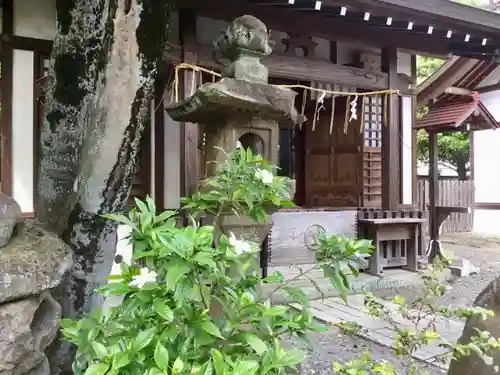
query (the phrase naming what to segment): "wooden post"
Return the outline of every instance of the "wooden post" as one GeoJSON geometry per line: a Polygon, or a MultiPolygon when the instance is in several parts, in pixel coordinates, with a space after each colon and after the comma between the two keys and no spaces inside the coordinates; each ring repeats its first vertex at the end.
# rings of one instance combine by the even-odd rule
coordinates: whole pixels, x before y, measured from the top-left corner
{"type": "MultiPolygon", "coordinates": [[[[412,167],[413,171],[413,205],[418,205],[418,188],[417,165],[417,130],[412,130],[412,159],[413,163],[412,167]]],[[[412,91],[414,91],[412,103],[412,126],[415,126],[417,119],[417,67],[417,55],[413,54],[411,57],[411,63],[412,85],[412,91]]]]}
{"type": "Polygon", "coordinates": [[[12,103],[13,81],[13,46],[12,46],[14,14],[14,0],[8,0],[2,2],[2,38],[1,61],[1,112],[0,135],[0,181],[1,185],[0,189],[4,194],[12,195],[13,174],[12,167],[12,103]]]}
{"type": "MultiPolygon", "coordinates": [[[[382,129],[382,208],[385,210],[397,210],[399,203],[399,188],[400,184],[399,167],[399,134],[398,97],[395,95],[388,97],[386,118],[388,123],[384,123],[382,129]]],[[[382,70],[388,74],[389,80],[389,89],[397,82],[397,49],[393,48],[384,48],[382,51],[382,70]]]]}
{"type": "Polygon", "coordinates": [[[430,238],[430,251],[429,262],[431,262],[440,254],[438,241],[439,239],[439,225],[437,215],[436,202],[438,197],[439,191],[438,155],[437,138],[437,132],[428,131],[429,141],[429,204],[430,238]]]}
{"type": "MultiPolygon", "coordinates": [[[[188,123],[183,123],[181,129],[181,194],[186,195],[190,195],[196,190],[198,183],[198,146],[199,128],[198,124],[188,123]]],[[[182,58],[183,63],[197,64],[197,51],[192,47],[196,45],[197,35],[197,16],[195,10],[189,9],[181,8],[179,12],[180,37],[182,58]]],[[[183,70],[181,77],[182,94],[180,99],[184,99],[192,95],[192,89],[196,86],[196,82],[192,81],[196,79],[196,74],[188,70],[183,70]]]]}
{"type": "Polygon", "coordinates": [[[165,85],[167,84],[166,79],[164,74],[161,74],[162,79],[158,80],[155,86],[154,113],[152,114],[154,121],[154,172],[154,187],[155,197],[154,197],[157,209],[162,211],[166,209],[164,200],[165,192],[165,178],[164,174],[165,168],[165,125],[164,112],[165,114],[164,97],[165,85]]]}

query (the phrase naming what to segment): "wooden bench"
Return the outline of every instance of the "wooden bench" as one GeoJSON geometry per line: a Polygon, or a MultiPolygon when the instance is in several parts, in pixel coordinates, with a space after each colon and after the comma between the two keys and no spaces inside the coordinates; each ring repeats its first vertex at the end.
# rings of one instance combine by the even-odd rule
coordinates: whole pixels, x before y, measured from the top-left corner
{"type": "Polygon", "coordinates": [[[360,218],[358,222],[366,228],[365,232],[369,239],[373,240],[373,245],[375,246],[375,250],[370,259],[368,271],[372,274],[377,275],[381,275],[383,271],[384,266],[381,261],[383,255],[381,254],[381,241],[391,241],[406,242],[406,257],[407,261],[406,265],[409,270],[417,271],[418,263],[418,249],[420,238],[420,226],[427,220],[424,218],[371,218],[373,219],[360,218]]]}

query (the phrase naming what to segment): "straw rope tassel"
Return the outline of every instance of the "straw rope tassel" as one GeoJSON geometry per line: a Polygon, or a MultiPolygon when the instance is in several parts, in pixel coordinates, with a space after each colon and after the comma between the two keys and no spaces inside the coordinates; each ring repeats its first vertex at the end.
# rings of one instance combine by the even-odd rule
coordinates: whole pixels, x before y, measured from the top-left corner
{"type": "Polygon", "coordinates": [[[316,101],[314,115],[312,129],[312,131],[314,131],[316,127],[316,123],[319,118],[318,107],[319,109],[319,103],[320,102],[316,101]]]}
{"type": "Polygon", "coordinates": [[[361,111],[360,126],[360,130],[359,128],[360,133],[361,135],[364,129],[365,123],[365,104],[364,97],[362,97],[361,100],[361,111]]]}
{"type": "Polygon", "coordinates": [[[175,100],[176,104],[179,100],[179,68],[177,67],[176,66],[175,71],[174,86],[175,100]]]}
{"type": "MultiPolygon", "coordinates": [[[[307,97],[307,90],[304,89],[303,92],[302,99],[302,103],[301,114],[304,119],[305,116],[305,112],[307,97]]],[[[302,129],[302,124],[303,126],[302,122],[300,125],[300,129],[302,129]]]]}
{"type": "Polygon", "coordinates": [[[346,106],[344,124],[344,134],[347,134],[348,124],[349,124],[350,110],[350,103],[351,95],[347,96],[346,106]]]}
{"type": "Polygon", "coordinates": [[[197,77],[196,70],[193,70],[191,80],[192,78],[191,85],[191,89],[190,96],[194,95],[194,94],[196,90],[196,83],[197,77]]]}
{"type": "Polygon", "coordinates": [[[387,126],[387,122],[388,120],[387,116],[388,104],[388,98],[389,94],[385,94],[384,96],[383,113],[383,118],[384,126],[387,126]]]}
{"type": "Polygon", "coordinates": [[[335,111],[335,96],[332,96],[332,100],[331,111],[330,125],[329,134],[332,134],[333,130],[334,123],[335,111]]]}

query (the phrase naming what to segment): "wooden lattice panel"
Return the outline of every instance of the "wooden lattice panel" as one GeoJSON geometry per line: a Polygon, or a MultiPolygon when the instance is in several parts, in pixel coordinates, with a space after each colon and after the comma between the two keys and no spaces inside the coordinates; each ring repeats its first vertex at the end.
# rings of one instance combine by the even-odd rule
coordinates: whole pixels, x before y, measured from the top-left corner
{"type": "Polygon", "coordinates": [[[382,165],[381,150],[382,112],[383,108],[382,97],[376,96],[374,97],[364,97],[364,137],[363,160],[363,206],[368,207],[380,207],[382,198],[382,165]]]}
{"type": "Polygon", "coordinates": [[[363,191],[364,207],[378,207],[381,205],[382,193],[382,165],[381,148],[365,148],[363,156],[363,191]]]}

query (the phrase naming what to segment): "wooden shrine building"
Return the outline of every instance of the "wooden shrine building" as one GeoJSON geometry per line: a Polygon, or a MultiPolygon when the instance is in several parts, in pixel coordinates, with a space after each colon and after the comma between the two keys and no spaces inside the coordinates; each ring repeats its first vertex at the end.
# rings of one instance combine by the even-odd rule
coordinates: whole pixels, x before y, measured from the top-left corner
{"type": "MultiPolygon", "coordinates": [[[[267,25],[276,44],[273,54],[263,60],[269,71],[271,84],[295,84],[351,94],[337,97],[327,97],[319,109],[317,105],[321,92],[309,92],[304,111],[309,120],[300,128],[283,128],[280,133],[279,160],[280,171],[295,180],[295,202],[304,210],[362,210],[359,223],[361,235],[380,236],[379,240],[389,243],[403,243],[417,236],[422,216],[416,209],[416,138],[414,129],[416,108],[416,55],[423,54],[443,57],[453,55],[493,61],[500,58],[500,14],[444,0],[181,0],[173,18],[170,37],[171,45],[165,53],[166,72],[157,85],[157,94],[152,107],[151,126],[144,139],[133,194],[140,197],[149,194],[154,197],[159,208],[178,208],[180,197],[193,191],[200,177],[200,157],[203,134],[199,124],[173,122],[163,109],[173,98],[168,90],[176,64],[186,63],[214,70],[220,69],[213,57],[213,38],[233,19],[246,13],[261,19],[267,25]],[[345,118],[357,93],[399,89],[399,95],[359,97],[355,109],[357,116],[346,124],[345,118]]],[[[56,14],[53,0],[4,0],[2,4],[2,31],[3,41],[1,68],[1,189],[18,200],[26,215],[31,215],[34,206],[39,137],[43,110],[41,81],[47,70],[47,60],[55,32],[56,14]]],[[[385,261],[373,267],[377,273],[382,266],[407,265],[414,269],[415,261],[407,261],[409,249],[422,248],[416,241],[409,247],[394,245],[384,256],[385,261]]],[[[191,95],[198,86],[210,78],[197,71],[181,70],[180,99],[191,95]]]]}

